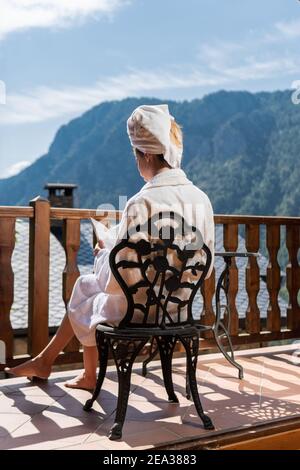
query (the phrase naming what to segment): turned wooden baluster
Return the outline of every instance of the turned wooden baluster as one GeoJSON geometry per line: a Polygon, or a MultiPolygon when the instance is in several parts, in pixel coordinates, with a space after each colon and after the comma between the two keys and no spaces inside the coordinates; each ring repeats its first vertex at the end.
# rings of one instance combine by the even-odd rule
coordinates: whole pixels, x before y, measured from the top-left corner
{"type": "MultiPolygon", "coordinates": [[[[77,263],[77,256],[80,246],[80,220],[67,219],[64,220],[63,233],[63,241],[66,257],[66,264],[63,273],[63,297],[66,307],[70,299],[73,287],[80,274],[77,263]]],[[[79,352],[80,344],[75,336],[64,350],[68,352],[79,352]]]]}
{"type": "Polygon", "coordinates": [[[267,314],[267,329],[272,332],[279,332],[281,329],[281,314],[278,302],[278,296],[280,288],[280,267],[277,258],[280,247],[280,225],[267,225],[267,235],[266,242],[269,255],[269,262],[267,270],[267,287],[269,294],[269,302],[267,314]]]}
{"type": "Polygon", "coordinates": [[[11,263],[12,255],[15,244],[15,218],[0,218],[0,340],[5,343],[6,360],[13,358],[13,331],[10,319],[10,312],[14,296],[14,276],[11,263]]]}
{"type": "MultiPolygon", "coordinates": [[[[215,323],[215,314],[213,304],[213,298],[215,291],[215,269],[214,267],[210,277],[204,281],[201,288],[201,292],[203,297],[203,308],[200,319],[200,323],[204,325],[211,326],[215,323]]],[[[213,337],[212,331],[208,331],[203,333],[203,337],[208,338],[213,337]]]]}
{"type": "Polygon", "coordinates": [[[289,261],[286,270],[286,284],[289,295],[289,304],[287,310],[287,325],[289,329],[296,330],[300,328],[300,307],[297,299],[300,286],[300,268],[297,257],[300,246],[300,225],[287,225],[286,230],[286,244],[289,255],[289,261]]]}
{"type": "Polygon", "coordinates": [[[49,307],[49,256],[50,234],[50,206],[49,201],[38,196],[38,197],[30,201],[30,206],[34,207],[34,217],[30,219],[29,244],[29,301],[28,324],[28,352],[33,356],[37,355],[48,343],[49,335],[48,325],[49,307]]]}
{"type": "MultiPolygon", "coordinates": [[[[229,305],[231,316],[231,322],[230,335],[234,336],[238,335],[239,331],[239,321],[238,312],[236,306],[236,298],[238,291],[238,271],[235,258],[232,258],[231,266],[229,272],[229,286],[228,297],[229,305]]],[[[224,245],[225,251],[236,252],[238,245],[238,224],[224,224],[224,245]]]]}
{"type": "MultiPolygon", "coordinates": [[[[246,269],[246,288],[248,295],[248,305],[246,315],[246,331],[251,334],[260,333],[260,312],[257,303],[257,298],[260,287],[260,272],[258,263],[256,257],[249,257],[246,269]]],[[[260,231],[260,226],[258,225],[247,224],[245,238],[247,252],[259,252],[260,231]]]]}

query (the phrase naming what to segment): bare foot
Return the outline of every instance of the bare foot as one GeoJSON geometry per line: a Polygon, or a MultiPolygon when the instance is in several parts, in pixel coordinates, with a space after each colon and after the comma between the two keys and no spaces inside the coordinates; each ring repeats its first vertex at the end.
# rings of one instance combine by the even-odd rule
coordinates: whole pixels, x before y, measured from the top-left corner
{"type": "Polygon", "coordinates": [[[45,364],[42,357],[37,357],[32,359],[20,365],[13,368],[9,368],[7,367],[4,369],[6,373],[13,375],[17,377],[26,377],[30,379],[34,377],[43,379],[47,379],[51,372],[51,366],[45,364]]]}
{"type": "Polygon", "coordinates": [[[96,377],[94,378],[90,378],[86,377],[85,372],[83,372],[78,376],[71,381],[64,383],[65,387],[76,389],[81,389],[91,391],[93,391],[96,385],[96,377]]]}

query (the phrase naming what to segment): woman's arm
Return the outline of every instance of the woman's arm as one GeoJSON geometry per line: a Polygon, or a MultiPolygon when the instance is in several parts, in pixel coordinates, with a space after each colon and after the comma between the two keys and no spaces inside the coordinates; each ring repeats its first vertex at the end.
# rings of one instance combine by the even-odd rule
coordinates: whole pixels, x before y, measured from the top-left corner
{"type": "MultiPolygon", "coordinates": [[[[141,218],[142,219],[145,215],[145,204],[141,203],[139,197],[138,201],[133,199],[129,200],[123,212],[121,220],[118,229],[118,233],[115,242],[114,246],[116,246],[122,239],[127,238],[127,233],[132,229],[138,224],[142,222],[141,218]]],[[[122,289],[112,273],[110,272],[108,280],[106,285],[105,292],[109,294],[117,294],[119,295],[123,293],[122,289]]],[[[126,252],[126,248],[121,251],[122,255],[122,259],[130,259],[133,253],[126,252]]],[[[132,271],[131,276],[136,275],[132,271]]],[[[128,273],[124,273],[125,277],[129,274],[128,273]]],[[[130,278],[130,282],[135,280],[130,278]]]]}

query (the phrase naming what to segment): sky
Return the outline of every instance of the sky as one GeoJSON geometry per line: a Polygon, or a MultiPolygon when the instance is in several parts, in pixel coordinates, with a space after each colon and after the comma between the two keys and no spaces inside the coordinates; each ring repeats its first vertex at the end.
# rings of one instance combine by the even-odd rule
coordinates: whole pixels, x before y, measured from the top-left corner
{"type": "Polygon", "coordinates": [[[102,101],[144,96],[180,100],[199,98],[221,89],[232,90],[267,91],[292,88],[292,84],[300,79],[300,57],[298,44],[300,37],[300,2],[296,0],[0,0],[0,178],[11,176],[47,152],[58,128],[102,101]]]}

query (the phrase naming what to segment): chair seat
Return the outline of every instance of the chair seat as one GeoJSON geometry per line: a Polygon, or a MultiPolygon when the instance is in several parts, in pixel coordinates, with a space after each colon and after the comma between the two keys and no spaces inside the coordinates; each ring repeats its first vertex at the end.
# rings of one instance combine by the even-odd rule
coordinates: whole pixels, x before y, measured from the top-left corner
{"type": "Polygon", "coordinates": [[[129,328],[127,327],[123,329],[118,327],[114,327],[104,324],[100,324],[95,328],[99,331],[108,334],[118,336],[130,337],[145,338],[149,338],[155,336],[182,336],[194,334],[197,334],[199,328],[196,324],[193,326],[189,325],[175,326],[163,328],[155,327],[151,328],[151,327],[144,328],[140,327],[136,328],[129,328]]]}

